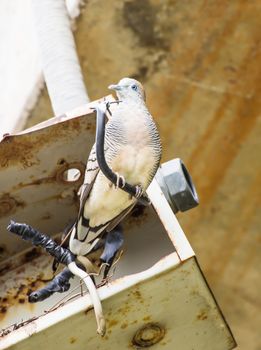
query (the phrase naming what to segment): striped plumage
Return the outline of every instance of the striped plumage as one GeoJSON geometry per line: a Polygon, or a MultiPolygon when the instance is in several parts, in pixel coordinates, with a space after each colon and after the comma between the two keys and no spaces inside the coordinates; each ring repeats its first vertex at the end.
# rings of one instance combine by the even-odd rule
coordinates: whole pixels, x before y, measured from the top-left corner
{"type": "MultiPolygon", "coordinates": [[[[124,78],[116,85],[111,85],[110,88],[116,90],[118,98],[121,102],[114,107],[112,115],[106,125],[105,138],[105,153],[106,161],[113,171],[124,177],[127,182],[133,185],[141,185],[143,190],[146,190],[153,178],[158,168],[161,156],[161,145],[158,130],[145,104],[145,94],[142,85],[134,79],[124,78]]],[[[70,248],[72,252],[78,255],[84,255],[88,253],[97,242],[101,234],[104,230],[109,231],[116,226],[133,207],[137,202],[136,198],[132,197],[121,189],[115,188],[100,170],[96,159],[95,144],[90,153],[87,164],[84,183],[80,191],[80,199],[81,205],[78,220],[73,229],[70,240],[70,248]]]]}

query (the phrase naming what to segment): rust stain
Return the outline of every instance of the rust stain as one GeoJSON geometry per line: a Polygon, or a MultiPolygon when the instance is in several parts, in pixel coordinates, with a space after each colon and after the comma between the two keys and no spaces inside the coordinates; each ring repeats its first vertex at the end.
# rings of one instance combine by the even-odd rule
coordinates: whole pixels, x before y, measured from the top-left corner
{"type": "Polygon", "coordinates": [[[124,316],[125,316],[131,311],[131,307],[130,306],[126,304],[127,305],[124,305],[116,311],[118,312],[116,313],[119,313],[123,315],[124,316]]]}
{"type": "Polygon", "coordinates": [[[12,136],[7,136],[1,141],[0,146],[0,167],[7,167],[11,164],[19,162],[22,166],[22,167],[26,168],[38,163],[33,154],[33,145],[30,141],[30,138],[22,137],[18,141],[16,137],[12,136]]]}
{"type": "MultiPolygon", "coordinates": [[[[227,17],[225,23],[222,22],[223,27],[221,30],[219,22],[214,22],[214,26],[207,23],[203,36],[209,35],[209,39],[204,42],[208,42],[208,46],[201,41],[195,41],[191,44],[189,53],[186,51],[182,54],[178,56],[175,65],[169,65],[173,70],[177,67],[190,66],[191,65],[190,69],[186,68],[185,76],[190,76],[197,69],[196,81],[202,81],[208,74],[208,70],[203,68],[212,66],[219,58],[220,51],[225,44],[229,35],[234,31],[241,11],[241,6],[238,6],[237,10],[228,18],[227,17]],[[201,70],[197,70],[200,66],[201,70]],[[209,44],[212,40],[212,45],[209,44]],[[197,64],[194,63],[196,60],[197,64]]],[[[171,118],[171,128],[169,128],[169,124],[166,124],[163,130],[163,135],[166,145],[165,149],[168,149],[169,140],[173,139],[173,130],[177,130],[179,121],[181,121],[185,113],[187,113],[188,107],[191,105],[194,94],[198,89],[198,87],[194,85],[190,85],[188,90],[180,102],[175,110],[174,118],[171,118]]],[[[227,7],[222,4],[221,6],[217,6],[216,11],[216,17],[226,14],[227,7]]],[[[179,80],[174,78],[171,82],[171,88],[177,90],[180,83],[179,80]],[[176,86],[174,85],[176,80],[176,86]]],[[[167,85],[165,89],[169,89],[169,85],[167,85]]],[[[163,114],[161,110],[159,115],[163,114]]],[[[175,73],[172,74],[175,78],[175,73]]]]}
{"type": "Polygon", "coordinates": [[[139,302],[139,303],[143,304],[145,302],[143,297],[142,296],[141,292],[137,289],[137,290],[132,291],[131,293],[139,302]]]}
{"type": "MultiPolygon", "coordinates": [[[[197,147],[190,156],[189,165],[192,171],[195,169],[195,173],[194,178],[199,187],[199,192],[202,193],[204,203],[208,202],[212,197],[219,184],[223,179],[226,173],[227,168],[240,149],[240,147],[254,126],[259,115],[260,107],[260,103],[253,103],[253,99],[248,100],[241,98],[234,101],[231,96],[225,95],[212,120],[209,124],[201,140],[197,143],[197,147]],[[196,171],[200,158],[202,159],[202,154],[206,153],[207,149],[207,153],[204,157],[204,164],[211,164],[208,170],[208,186],[202,187],[201,182],[197,175],[196,171]],[[221,121],[226,115],[226,111],[231,109],[231,105],[233,107],[235,118],[233,118],[226,128],[219,129],[218,138],[217,135],[217,129],[221,121]],[[211,161],[215,158],[215,162],[211,161]],[[213,137],[214,142],[211,142],[213,137]],[[209,146],[206,148],[206,143],[209,146]]],[[[246,74],[246,69],[248,74],[245,80],[246,89],[251,90],[255,86],[257,92],[261,88],[260,84],[259,73],[255,71],[256,67],[250,68],[249,63],[253,54],[253,49],[251,46],[246,56],[238,69],[238,75],[246,74]]]]}
{"type": "Polygon", "coordinates": [[[31,309],[32,305],[27,302],[28,298],[28,295],[32,292],[40,288],[44,285],[43,281],[39,278],[34,280],[28,279],[27,280],[27,284],[22,284],[17,287],[6,291],[5,294],[0,297],[0,320],[3,320],[7,313],[9,308],[12,306],[20,304],[27,304],[31,309]]]}
{"type": "MultiPolygon", "coordinates": [[[[247,118],[242,114],[242,110],[248,110],[251,114],[251,103],[246,105],[245,103],[239,105],[238,112],[235,119],[228,125],[228,130],[224,130],[225,136],[221,138],[223,143],[220,143],[220,136],[214,145],[209,150],[207,157],[204,157],[205,164],[211,164],[207,171],[208,185],[202,184],[195,171],[194,177],[205,205],[209,202],[219,186],[220,183],[223,179],[230,164],[239,151],[240,147],[239,147],[255,125],[256,120],[259,115],[259,111],[253,111],[252,118],[247,118]],[[225,135],[230,135],[232,139],[226,139],[225,135]],[[211,161],[215,158],[215,162],[211,161]]],[[[196,168],[199,158],[197,155],[201,153],[205,148],[203,145],[206,144],[211,136],[211,132],[215,134],[216,130],[215,121],[209,127],[205,135],[201,140],[202,145],[198,144],[197,148],[190,158],[189,165],[192,170],[196,168]]],[[[226,107],[222,105],[217,113],[223,114],[226,107]]],[[[226,98],[227,102],[228,98],[226,98]]]]}
{"type": "Polygon", "coordinates": [[[138,299],[141,299],[142,298],[141,293],[139,290],[136,290],[131,293],[138,299]]]}
{"type": "Polygon", "coordinates": [[[124,329],[128,327],[128,322],[123,322],[120,327],[122,329],[124,329]]]}
{"type": "MultiPolygon", "coordinates": [[[[78,184],[82,183],[84,175],[85,169],[85,164],[81,162],[74,162],[70,163],[63,159],[58,161],[57,167],[48,176],[36,179],[30,182],[26,183],[20,183],[13,187],[13,191],[19,190],[19,189],[28,187],[33,186],[50,183],[50,184],[56,181],[65,184],[74,185],[74,184],[78,185],[78,184]],[[80,171],[80,176],[74,181],[67,181],[65,178],[65,173],[70,169],[76,169],[80,171]]],[[[0,204],[1,206],[1,201],[0,204]]]]}
{"type": "Polygon", "coordinates": [[[144,317],[143,316],[143,321],[151,321],[151,316],[149,315],[144,317]]]}
{"type": "Polygon", "coordinates": [[[208,317],[207,312],[204,310],[203,310],[197,315],[197,319],[200,320],[206,320],[208,317]]]}
{"type": "MultiPolygon", "coordinates": [[[[260,192],[261,184],[261,179],[260,174],[257,173],[255,178],[245,195],[241,200],[243,203],[248,202],[250,203],[246,206],[243,206],[243,209],[240,213],[240,226],[237,230],[237,235],[228,235],[226,238],[226,244],[231,248],[228,250],[224,250],[213,256],[213,261],[215,261],[214,268],[216,279],[221,279],[227,268],[230,260],[237,250],[242,241],[245,236],[249,234],[247,228],[249,226],[248,224],[256,213],[260,204],[260,196],[256,196],[257,192],[261,193],[260,192]],[[249,201],[250,197],[253,200],[249,201]]],[[[238,217],[232,217],[229,225],[226,231],[231,232],[232,228],[236,226],[238,222],[238,217]]],[[[238,278],[235,280],[241,281],[242,274],[248,267],[244,263],[238,271],[238,278]]],[[[252,253],[251,251],[251,256],[254,257],[252,253]]]]}
{"type": "Polygon", "coordinates": [[[27,168],[39,164],[40,161],[36,155],[42,150],[48,147],[49,144],[55,143],[57,139],[65,141],[70,137],[77,136],[83,129],[87,121],[83,118],[76,118],[72,119],[69,119],[64,122],[59,122],[61,123],[51,125],[45,128],[30,132],[18,135],[7,135],[0,143],[0,165],[2,168],[15,165],[22,168],[27,168]]]}
{"type": "Polygon", "coordinates": [[[115,319],[108,320],[108,321],[107,325],[108,323],[108,328],[111,328],[117,325],[118,323],[119,325],[119,321],[115,319]]]}
{"type": "Polygon", "coordinates": [[[69,344],[74,344],[77,340],[77,338],[73,337],[71,337],[69,341],[71,343],[69,344]]]}

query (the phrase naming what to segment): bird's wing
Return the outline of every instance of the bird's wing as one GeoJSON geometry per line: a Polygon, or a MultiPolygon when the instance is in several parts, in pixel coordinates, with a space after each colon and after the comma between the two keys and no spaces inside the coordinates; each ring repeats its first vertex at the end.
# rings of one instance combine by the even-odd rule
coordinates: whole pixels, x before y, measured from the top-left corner
{"type": "Polygon", "coordinates": [[[78,222],[80,218],[83,215],[84,205],[89,195],[95,180],[100,170],[97,160],[96,153],[96,144],[94,144],[89,155],[89,156],[86,167],[85,173],[84,182],[80,188],[78,193],[80,197],[80,206],[78,214],[78,222]]]}
{"type": "Polygon", "coordinates": [[[97,160],[96,153],[96,144],[94,144],[89,155],[86,167],[85,173],[84,182],[80,188],[78,193],[80,198],[80,206],[77,220],[76,225],[76,229],[75,238],[82,241],[83,231],[83,225],[85,228],[84,233],[85,237],[89,231],[89,227],[88,223],[83,214],[84,212],[84,207],[92,188],[96,178],[100,170],[97,160]]]}
{"type": "MultiPolygon", "coordinates": [[[[92,249],[99,239],[101,234],[105,231],[111,231],[132,209],[135,205],[137,201],[130,201],[130,205],[126,207],[117,215],[110,220],[106,222],[102,219],[103,215],[102,208],[100,214],[101,220],[99,225],[98,222],[95,226],[90,224],[91,217],[86,217],[84,211],[86,203],[90,200],[90,196],[95,185],[97,180],[97,177],[101,171],[98,165],[96,154],[96,148],[95,143],[90,153],[87,164],[85,173],[85,177],[84,182],[79,191],[80,201],[80,206],[76,223],[72,229],[71,234],[70,245],[70,249],[76,254],[84,255],[92,249]]],[[[105,155],[108,150],[109,146],[105,146],[105,155]]],[[[102,201],[102,197],[100,200],[102,201]]]]}
{"type": "Polygon", "coordinates": [[[137,201],[135,201],[135,202],[124,210],[117,216],[109,222],[108,226],[106,226],[106,231],[109,232],[115,228],[124,218],[124,217],[128,215],[134,207],[136,205],[137,201]]]}
{"type": "Polygon", "coordinates": [[[62,245],[66,242],[67,238],[71,236],[73,234],[76,239],[78,239],[78,228],[81,229],[81,225],[83,216],[84,206],[93,186],[95,180],[100,170],[97,160],[96,155],[96,144],[94,143],[90,152],[87,163],[85,172],[84,181],[80,188],[78,192],[78,194],[80,198],[80,207],[78,212],[78,216],[76,222],[76,224],[73,224],[70,228],[63,236],[62,241],[62,245]],[[76,228],[76,233],[75,231],[76,228]]]}

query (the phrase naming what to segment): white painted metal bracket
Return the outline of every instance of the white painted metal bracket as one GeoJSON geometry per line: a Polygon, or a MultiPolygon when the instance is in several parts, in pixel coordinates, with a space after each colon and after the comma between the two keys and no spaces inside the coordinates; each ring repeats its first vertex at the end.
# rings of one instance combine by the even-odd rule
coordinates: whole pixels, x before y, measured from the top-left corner
{"type": "Polygon", "coordinates": [[[204,278],[191,247],[157,182],[153,181],[147,192],[154,206],[144,210],[140,208],[124,222],[125,241],[124,254],[118,263],[112,282],[98,289],[102,301],[108,329],[106,336],[102,338],[96,335],[96,326],[94,313],[88,293],[80,290],[79,280],[75,279],[71,288],[78,287],[72,294],[57,294],[42,303],[32,305],[27,302],[26,294],[31,290],[41,287],[45,281],[51,278],[51,258],[40,251],[31,248],[6,232],[5,227],[10,218],[26,222],[47,233],[58,233],[69,221],[74,219],[77,212],[77,190],[81,183],[87,156],[94,138],[95,120],[88,105],[60,118],[54,118],[20,134],[5,138],[0,144],[0,247],[2,247],[2,261],[0,265],[0,324],[3,329],[0,341],[0,349],[24,350],[33,349],[87,349],[118,349],[139,348],[150,345],[156,350],[164,348],[168,350],[179,349],[185,350],[198,349],[220,350],[233,349],[236,345],[228,326],[204,278]],[[80,170],[80,177],[73,181],[67,181],[64,175],[71,167],[80,170]]]}

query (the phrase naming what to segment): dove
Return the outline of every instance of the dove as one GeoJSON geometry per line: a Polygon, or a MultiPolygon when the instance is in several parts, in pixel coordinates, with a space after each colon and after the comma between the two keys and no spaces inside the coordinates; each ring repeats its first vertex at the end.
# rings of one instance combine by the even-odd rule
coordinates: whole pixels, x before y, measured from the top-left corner
{"type": "MultiPolygon", "coordinates": [[[[139,196],[145,192],[152,180],[159,166],[162,150],[159,133],[155,123],[146,105],[144,88],[141,83],[134,79],[124,78],[117,83],[108,87],[116,92],[119,103],[114,107],[105,129],[105,135],[104,150],[106,162],[119,179],[136,187],[138,196],[132,197],[118,186],[114,186],[105,176],[100,169],[96,157],[95,143],[91,150],[86,166],[84,182],[79,191],[80,203],[78,218],[71,232],[69,246],[72,253],[76,255],[85,255],[92,251],[105,233],[113,231],[122,219],[130,212],[137,202],[139,196]]],[[[119,248],[122,244],[122,235],[115,234],[110,237],[119,237],[119,241],[114,239],[114,246],[119,248]]],[[[111,260],[111,254],[104,254],[103,257],[109,256],[107,260],[111,260]]]]}

